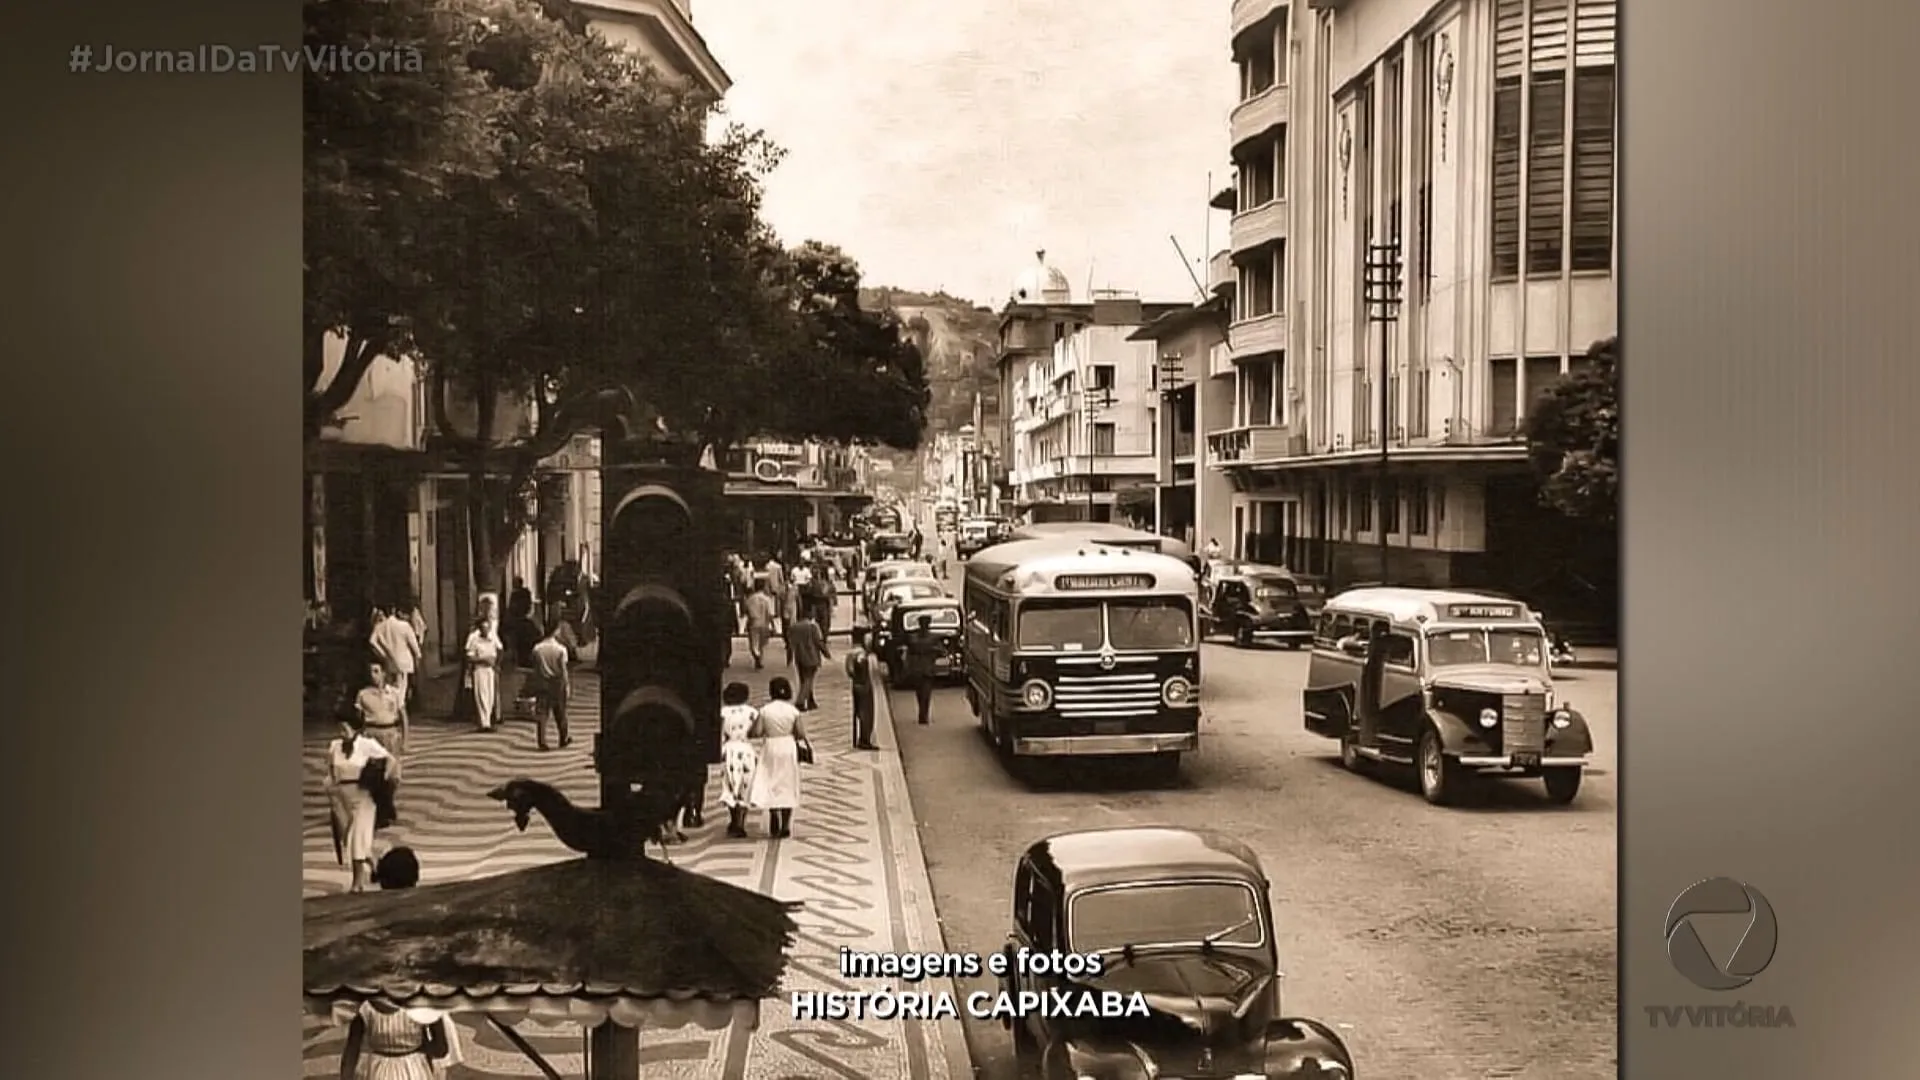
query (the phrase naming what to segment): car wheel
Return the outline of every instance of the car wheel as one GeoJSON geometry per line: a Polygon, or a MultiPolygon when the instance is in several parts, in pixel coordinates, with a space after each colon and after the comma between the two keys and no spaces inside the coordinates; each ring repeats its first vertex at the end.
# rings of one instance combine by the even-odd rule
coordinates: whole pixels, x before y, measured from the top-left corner
{"type": "Polygon", "coordinates": [[[1254,640],[1251,628],[1242,627],[1234,630],[1233,635],[1234,645],[1239,648],[1252,648],[1254,640]]]}
{"type": "Polygon", "coordinates": [[[1556,767],[1547,769],[1543,773],[1543,779],[1549,799],[1556,804],[1565,805],[1572,803],[1578,795],[1583,777],[1583,770],[1578,767],[1556,767]]]}
{"type": "Polygon", "coordinates": [[[1445,755],[1438,731],[1430,727],[1421,735],[1417,760],[1417,769],[1421,792],[1428,802],[1437,806],[1449,805],[1456,801],[1462,784],[1461,767],[1445,755]]]}

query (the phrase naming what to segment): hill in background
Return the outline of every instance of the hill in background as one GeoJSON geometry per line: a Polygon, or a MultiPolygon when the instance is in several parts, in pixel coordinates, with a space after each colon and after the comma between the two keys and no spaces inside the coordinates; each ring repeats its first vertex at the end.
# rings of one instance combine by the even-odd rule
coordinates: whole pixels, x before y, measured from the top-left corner
{"type": "MultiPolygon", "coordinates": [[[[997,348],[999,315],[963,299],[946,294],[880,287],[862,289],[862,304],[876,310],[892,310],[913,332],[927,362],[927,376],[932,398],[929,409],[928,441],[936,434],[957,432],[972,420],[976,392],[991,401],[998,388],[994,359],[997,348]]],[[[913,455],[891,455],[897,471],[915,468],[913,455]]]]}

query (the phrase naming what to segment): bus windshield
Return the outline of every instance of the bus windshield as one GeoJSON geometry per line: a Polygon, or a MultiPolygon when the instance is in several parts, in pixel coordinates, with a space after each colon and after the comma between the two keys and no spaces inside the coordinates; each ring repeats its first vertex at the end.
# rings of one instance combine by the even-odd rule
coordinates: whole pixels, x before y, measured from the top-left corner
{"type": "Polygon", "coordinates": [[[1186,602],[1176,598],[1152,598],[1148,599],[1110,601],[1108,605],[1110,647],[1118,651],[1181,649],[1191,647],[1193,643],[1192,613],[1186,602]]]}
{"type": "Polygon", "coordinates": [[[1017,646],[1022,649],[1072,651],[1097,651],[1104,640],[1102,606],[1098,601],[1032,601],[1022,607],[1019,616],[1017,646]]]}
{"type": "Polygon", "coordinates": [[[1456,629],[1435,631],[1427,638],[1430,666],[1439,667],[1489,663],[1531,668],[1542,666],[1544,653],[1544,637],[1538,630],[1498,630],[1456,629]]]}

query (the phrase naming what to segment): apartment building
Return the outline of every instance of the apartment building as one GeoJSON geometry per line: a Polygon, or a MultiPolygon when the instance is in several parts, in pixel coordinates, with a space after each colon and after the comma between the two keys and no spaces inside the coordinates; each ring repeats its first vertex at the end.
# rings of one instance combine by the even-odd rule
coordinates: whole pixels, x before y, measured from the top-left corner
{"type": "Polygon", "coordinates": [[[1237,167],[1229,250],[1236,424],[1209,431],[1207,465],[1230,478],[1234,543],[1239,552],[1350,580],[1386,577],[1405,584],[1473,584],[1514,589],[1554,602],[1588,562],[1605,561],[1575,526],[1537,505],[1521,430],[1531,401],[1616,329],[1616,0],[1311,0],[1307,4],[1236,0],[1232,27],[1245,98],[1229,118],[1237,167]],[[1398,283],[1399,303],[1386,312],[1366,302],[1369,264],[1386,265],[1398,283]]]}

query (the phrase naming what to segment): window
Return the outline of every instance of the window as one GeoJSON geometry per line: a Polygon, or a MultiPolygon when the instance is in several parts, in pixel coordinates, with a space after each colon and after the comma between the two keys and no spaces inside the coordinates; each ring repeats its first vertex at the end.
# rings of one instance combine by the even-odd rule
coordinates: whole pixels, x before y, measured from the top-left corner
{"type": "Polygon", "coordinates": [[[1271,32],[1264,33],[1256,32],[1245,36],[1236,51],[1236,60],[1239,70],[1241,100],[1249,99],[1277,85],[1279,78],[1277,58],[1280,54],[1275,48],[1275,40],[1271,32]]]}
{"type": "Polygon", "coordinates": [[[1284,196],[1285,139],[1283,129],[1270,136],[1261,138],[1248,144],[1236,158],[1237,212],[1248,212],[1284,196]]]}
{"type": "Polygon", "coordinates": [[[1270,315],[1275,312],[1279,284],[1277,271],[1279,264],[1275,249],[1264,248],[1245,256],[1238,266],[1238,285],[1236,296],[1239,306],[1236,313],[1240,318],[1248,319],[1270,315]]]}
{"type": "Polygon", "coordinates": [[[1416,104],[1413,146],[1415,220],[1410,280],[1416,303],[1426,304],[1430,298],[1434,269],[1432,259],[1432,182],[1435,147],[1435,105],[1438,95],[1435,79],[1436,38],[1430,36],[1420,40],[1416,53],[1416,104]]]}
{"type": "Polygon", "coordinates": [[[1492,269],[1495,277],[1554,276],[1566,270],[1611,270],[1615,169],[1615,48],[1617,0],[1497,0],[1495,18],[1492,269]]]}
{"type": "Polygon", "coordinates": [[[1067,327],[1065,323],[1056,321],[1053,325],[1055,343],[1059,343],[1065,339],[1067,335],[1067,327]]]}
{"type": "Polygon", "coordinates": [[[1275,364],[1271,361],[1251,361],[1241,365],[1241,374],[1245,403],[1244,412],[1248,426],[1267,426],[1275,423],[1275,403],[1276,377],[1275,364]]]}
{"type": "Polygon", "coordinates": [[[1108,609],[1110,647],[1116,650],[1152,650],[1183,649],[1193,645],[1193,613],[1184,600],[1173,599],[1144,599],[1109,602],[1108,609]]]}
{"type": "Polygon", "coordinates": [[[1397,534],[1400,530],[1401,508],[1401,495],[1398,481],[1387,481],[1381,485],[1379,498],[1382,529],[1388,535],[1397,534]]]}
{"type": "Polygon", "coordinates": [[[1384,663],[1391,666],[1409,669],[1415,667],[1415,643],[1411,636],[1398,633],[1391,633],[1385,636],[1382,647],[1384,663]]]}
{"type": "Polygon", "coordinates": [[[1089,370],[1088,390],[1112,390],[1115,385],[1115,367],[1111,365],[1094,365],[1089,370]]]}
{"type": "Polygon", "coordinates": [[[1402,190],[1404,178],[1402,141],[1404,102],[1404,59],[1397,50],[1385,65],[1382,84],[1382,124],[1381,153],[1384,190],[1386,198],[1386,241],[1398,244],[1402,238],[1402,190]]]}
{"type": "Polygon", "coordinates": [[[1256,892],[1244,883],[1186,881],[1085,890],[1069,900],[1069,947],[1076,952],[1090,952],[1151,945],[1193,945],[1210,938],[1222,945],[1262,946],[1267,940],[1256,892]]]}
{"type": "Polygon", "coordinates": [[[1489,359],[1490,390],[1488,434],[1499,437],[1516,434],[1518,417],[1517,412],[1517,361],[1511,357],[1489,359]]]}
{"type": "Polygon", "coordinates": [[[1115,454],[1116,436],[1116,425],[1111,423],[1096,423],[1091,426],[1091,453],[1095,455],[1111,455],[1115,454]]]}
{"type": "Polygon", "coordinates": [[[1373,486],[1370,481],[1358,480],[1353,484],[1352,506],[1354,531],[1358,533],[1371,532],[1373,527],[1373,486]]]}
{"type": "Polygon", "coordinates": [[[1525,363],[1526,393],[1528,401],[1528,413],[1532,411],[1531,406],[1561,378],[1561,360],[1557,357],[1528,357],[1525,363]]]}
{"type": "Polygon", "coordinates": [[[1414,481],[1409,484],[1407,490],[1407,503],[1409,523],[1408,530],[1410,536],[1428,536],[1431,530],[1430,516],[1431,502],[1431,493],[1425,481],[1414,481]]]}

